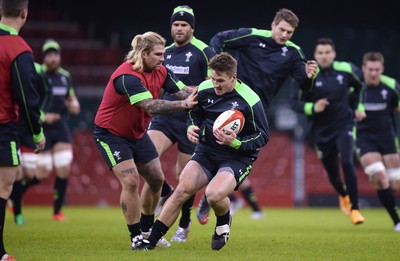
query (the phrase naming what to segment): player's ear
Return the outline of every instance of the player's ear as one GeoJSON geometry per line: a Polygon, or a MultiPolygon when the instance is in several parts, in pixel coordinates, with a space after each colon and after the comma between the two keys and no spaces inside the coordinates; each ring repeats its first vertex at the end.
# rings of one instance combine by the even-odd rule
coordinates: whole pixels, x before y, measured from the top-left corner
{"type": "Polygon", "coordinates": [[[21,13],[20,17],[23,19],[26,19],[28,15],[28,9],[26,8],[24,8],[21,13]]]}
{"type": "Polygon", "coordinates": [[[146,58],[148,54],[147,51],[143,50],[141,53],[142,60],[143,59],[145,59],[146,58]]]}

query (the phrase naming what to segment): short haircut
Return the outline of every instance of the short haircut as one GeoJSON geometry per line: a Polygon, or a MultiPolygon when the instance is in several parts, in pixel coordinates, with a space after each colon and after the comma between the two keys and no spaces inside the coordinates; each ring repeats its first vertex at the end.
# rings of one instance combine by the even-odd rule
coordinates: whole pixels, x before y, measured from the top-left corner
{"type": "Polygon", "coordinates": [[[334,51],[335,49],[335,45],[332,39],[328,37],[323,37],[325,38],[320,38],[316,40],[314,47],[316,48],[319,45],[330,45],[333,49],[334,51]]]}
{"type": "Polygon", "coordinates": [[[209,65],[210,69],[211,69],[218,72],[226,72],[229,76],[233,76],[236,73],[237,69],[237,62],[234,57],[229,54],[226,52],[222,52],[220,53],[215,56],[210,60],[209,65]]]}
{"type": "Polygon", "coordinates": [[[369,51],[371,52],[368,52],[363,55],[363,59],[362,63],[363,65],[367,63],[369,61],[378,61],[382,63],[383,66],[384,62],[384,58],[382,54],[382,53],[374,51],[369,51]]]}
{"type": "Polygon", "coordinates": [[[299,21],[298,17],[291,10],[284,8],[280,8],[282,9],[279,9],[275,16],[273,21],[276,25],[280,23],[283,20],[290,24],[292,27],[297,28],[299,21]]]}
{"type": "Polygon", "coordinates": [[[29,0],[0,0],[0,16],[8,17],[12,18],[16,18],[20,16],[23,10],[28,8],[28,6],[29,0]]]}

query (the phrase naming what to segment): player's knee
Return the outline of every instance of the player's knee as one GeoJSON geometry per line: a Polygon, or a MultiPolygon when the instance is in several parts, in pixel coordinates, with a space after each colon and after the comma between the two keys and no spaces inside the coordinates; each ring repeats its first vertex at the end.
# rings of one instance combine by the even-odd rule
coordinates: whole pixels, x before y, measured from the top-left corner
{"type": "Polygon", "coordinates": [[[400,188],[400,168],[389,168],[388,170],[387,168],[387,173],[390,185],[390,188],[394,191],[398,191],[400,188]]]}
{"type": "Polygon", "coordinates": [[[185,182],[185,181],[181,183],[183,184],[178,184],[175,190],[176,190],[180,191],[176,194],[181,194],[182,196],[183,197],[188,198],[192,195],[197,191],[197,186],[194,184],[190,184],[190,182],[185,182]]]}
{"type": "Polygon", "coordinates": [[[174,202],[177,204],[182,204],[189,198],[187,189],[181,185],[179,185],[174,189],[173,193],[174,197],[174,202]]]}
{"type": "Polygon", "coordinates": [[[220,192],[213,190],[215,191],[208,191],[210,192],[206,193],[207,201],[209,202],[210,206],[214,206],[220,202],[223,198],[221,194],[222,193],[218,193],[220,192]]]}
{"type": "Polygon", "coordinates": [[[355,168],[354,163],[351,159],[343,159],[341,163],[343,169],[346,173],[353,172],[351,171],[355,168]]]}
{"type": "Polygon", "coordinates": [[[38,158],[38,154],[30,153],[22,153],[21,156],[21,164],[24,169],[35,169],[37,166],[38,158]]]}
{"type": "Polygon", "coordinates": [[[386,170],[384,164],[381,162],[376,162],[369,165],[364,168],[364,171],[368,176],[372,184],[378,189],[382,189],[386,187],[388,182],[385,173],[386,170]]]}
{"type": "Polygon", "coordinates": [[[38,167],[43,169],[48,172],[50,172],[52,170],[53,166],[53,160],[51,155],[49,154],[38,154],[37,161],[37,165],[38,167]]]}
{"type": "Polygon", "coordinates": [[[400,168],[389,168],[386,170],[387,176],[388,174],[389,181],[393,181],[400,180],[400,168]]]}
{"type": "Polygon", "coordinates": [[[149,185],[150,188],[152,192],[157,193],[160,191],[161,191],[163,180],[156,180],[158,181],[154,181],[150,184],[149,185]]]}
{"type": "Polygon", "coordinates": [[[162,190],[161,189],[164,181],[164,175],[151,175],[151,177],[146,178],[146,181],[150,189],[153,193],[157,193],[162,190]]]}
{"type": "Polygon", "coordinates": [[[339,173],[332,173],[328,172],[328,177],[329,181],[333,184],[340,183],[341,181],[341,179],[339,173]]]}
{"type": "Polygon", "coordinates": [[[69,166],[72,162],[73,158],[73,154],[71,150],[66,150],[62,151],[59,151],[55,152],[53,156],[54,162],[54,166],[57,168],[69,166]]]}
{"type": "Polygon", "coordinates": [[[3,198],[8,199],[10,196],[12,192],[13,187],[13,183],[11,182],[7,184],[1,184],[0,187],[0,197],[3,198]]]}
{"type": "Polygon", "coordinates": [[[132,192],[136,191],[139,187],[139,177],[136,175],[128,175],[121,179],[120,180],[122,187],[123,190],[128,190],[132,192]]]}
{"type": "Polygon", "coordinates": [[[389,185],[391,190],[394,192],[396,192],[400,190],[400,181],[398,180],[396,181],[390,181],[389,185]]]}
{"type": "Polygon", "coordinates": [[[383,163],[381,162],[375,162],[373,163],[368,165],[364,168],[364,172],[370,177],[371,177],[377,174],[381,173],[385,171],[385,167],[383,163]]]}

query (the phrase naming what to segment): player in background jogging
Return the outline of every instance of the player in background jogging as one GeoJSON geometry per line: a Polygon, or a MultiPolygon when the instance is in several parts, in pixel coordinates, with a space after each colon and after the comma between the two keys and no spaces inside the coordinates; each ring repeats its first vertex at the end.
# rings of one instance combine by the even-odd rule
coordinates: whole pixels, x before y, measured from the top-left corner
{"type": "Polygon", "coordinates": [[[368,52],[363,55],[362,65],[363,79],[366,85],[366,97],[365,106],[366,118],[357,124],[356,141],[357,152],[361,165],[373,186],[377,189],[377,196],[391,218],[396,232],[400,232],[400,221],[397,209],[394,192],[399,191],[400,185],[400,161],[395,114],[400,113],[400,86],[397,80],[383,74],[384,70],[384,56],[379,52],[368,52]]]}
{"type": "Polygon", "coordinates": [[[74,84],[71,74],[66,70],[61,67],[62,60],[60,43],[53,39],[47,39],[42,47],[43,67],[47,81],[51,86],[53,96],[51,104],[45,116],[45,121],[43,125],[44,131],[47,138],[47,142],[45,150],[38,158],[36,180],[31,181],[38,183],[38,181],[48,178],[54,168],[56,176],[54,186],[54,198],[52,219],[56,221],[65,221],[66,219],[62,211],[65,201],[67,190],[68,178],[70,174],[73,159],[72,136],[68,121],[70,114],[76,115],[80,113],[80,105],[77,97],[75,93],[74,84]]]}
{"type": "Polygon", "coordinates": [[[331,38],[318,38],[314,47],[314,57],[319,65],[319,69],[314,81],[313,88],[309,91],[300,91],[304,88],[299,88],[298,83],[293,81],[291,98],[292,104],[292,109],[297,112],[307,115],[311,125],[311,138],[314,144],[318,156],[324,166],[329,178],[330,183],[338,195],[339,203],[340,207],[344,214],[349,215],[354,224],[360,224],[364,222],[364,218],[359,211],[358,188],[356,171],[354,161],[354,145],[353,130],[356,123],[356,119],[361,122],[365,117],[362,101],[364,86],[360,78],[362,77],[360,69],[352,63],[335,60],[336,56],[336,51],[334,43],[331,38]],[[354,111],[350,98],[350,94],[357,98],[358,108],[354,111]],[[345,183],[342,181],[340,167],[343,171],[345,183]]]}

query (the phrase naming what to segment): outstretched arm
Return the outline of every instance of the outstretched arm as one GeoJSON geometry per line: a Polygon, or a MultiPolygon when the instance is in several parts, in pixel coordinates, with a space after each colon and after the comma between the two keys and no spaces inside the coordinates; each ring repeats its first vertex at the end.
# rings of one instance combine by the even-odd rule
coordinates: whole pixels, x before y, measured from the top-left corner
{"type": "Polygon", "coordinates": [[[179,101],[170,101],[158,99],[147,99],[140,101],[134,104],[142,108],[147,112],[150,114],[165,114],[172,113],[184,110],[193,108],[197,103],[197,93],[198,92],[194,91],[187,97],[187,99],[179,101]]]}
{"type": "Polygon", "coordinates": [[[173,94],[173,95],[179,99],[183,100],[187,98],[194,92],[196,93],[197,91],[197,86],[184,86],[181,90],[173,94]]]}

